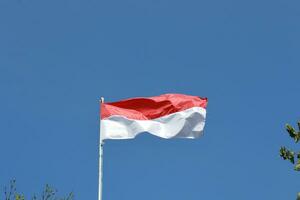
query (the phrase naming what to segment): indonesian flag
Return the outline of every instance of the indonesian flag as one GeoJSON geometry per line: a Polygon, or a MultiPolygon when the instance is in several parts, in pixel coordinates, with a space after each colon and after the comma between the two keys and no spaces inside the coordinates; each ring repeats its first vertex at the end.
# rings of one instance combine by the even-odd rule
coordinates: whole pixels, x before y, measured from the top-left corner
{"type": "Polygon", "coordinates": [[[101,139],[131,139],[143,132],[147,132],[156,136],[167,139],[172,138],[196,138],[202,135],[205,124],[207,100],[207,98],[180,94],[165,94],[160,96],[150,97],[133,98],[111,103],[101,103],[101,139]]]}

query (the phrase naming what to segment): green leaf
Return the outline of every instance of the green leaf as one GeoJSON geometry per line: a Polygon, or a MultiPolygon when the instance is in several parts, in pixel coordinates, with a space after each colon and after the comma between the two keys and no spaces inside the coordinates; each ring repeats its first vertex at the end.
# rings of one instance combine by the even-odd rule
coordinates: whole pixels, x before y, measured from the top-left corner
{"type": "Polygon", "coordinates": [[[298,160],[296,166],[295,164],[295,168],[293,168],[297,171],[300,171],[300,160],[298,160]]]}
{"type": "Polygon", "coordinates": [[[295,155],[293,151],[288,150],[287,154],[288,156],[288,160],[289,158],[290,162],[294,164],[295,163],[294,156],[295,155]]]}
{"type": "Polygon", "coordinates": [[[285,161],[287,158],[287,149],[285,147],[281,147],[280,150],[280,155],[285,161]]]}
{"type": "Polygon", "coordinates": [[[280,152],[280,156],[285,160],[287,159],[288,160],[292,163],[294,164],[295,162],[295,153],[293,151],[289,150],[284,147],[281,147],[280,152]]]}
{"type": "Polygon", "coordinates": [[[294,156],[291,156],[289,159],[292,164],[295,164],[294,156]]]}
{"type": "Polygon", "coordinates": [[[290,137],[295,138],[296,134],[296,133],[295,129],[291,126],[292,125],[286,124],[286,129],[290,136],[290,137]]]}
{"type": "Polygon", "coordinates": [[[16,194],[15,196],[15,200],[25,200],[25,199],[24,195],[16,194]]]}

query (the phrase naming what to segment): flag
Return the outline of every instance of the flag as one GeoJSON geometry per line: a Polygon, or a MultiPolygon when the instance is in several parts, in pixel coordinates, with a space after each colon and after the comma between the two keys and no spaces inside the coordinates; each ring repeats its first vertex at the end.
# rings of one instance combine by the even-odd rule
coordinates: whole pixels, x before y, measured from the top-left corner
{"type": "Polygon", "coordinates": [[[207,100],[206,98],[181,94],[165,94],[160,96],[133,98],[111,103],[101,103],[101,115],[100,130],[102,139],[131,139],[135,137],[140,133],[147,132],[156,136],[167,139],[172,138],[196,138],[202,135],[205,124],[207,100]]]}

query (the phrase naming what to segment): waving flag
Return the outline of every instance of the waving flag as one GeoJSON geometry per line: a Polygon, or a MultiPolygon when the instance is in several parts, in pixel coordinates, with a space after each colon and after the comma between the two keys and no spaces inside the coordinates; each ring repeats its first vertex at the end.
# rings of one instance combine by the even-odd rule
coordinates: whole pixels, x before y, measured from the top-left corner
{"type": "Polygon", "coordinates": [[[147,132],[156,136],[168,139],[171,138],[196,138],[202,135],[205,124],[207,100],[207,98],[180,94],[166,94],[154,97],[149,97],[133,98],[111,103],[101,103],[101,139],[131,139],[143,132],[147,132]]]}

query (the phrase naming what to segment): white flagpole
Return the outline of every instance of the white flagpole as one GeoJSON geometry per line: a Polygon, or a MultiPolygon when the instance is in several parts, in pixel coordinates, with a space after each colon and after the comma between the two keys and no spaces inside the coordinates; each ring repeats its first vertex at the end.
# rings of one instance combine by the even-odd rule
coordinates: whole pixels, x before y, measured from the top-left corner
{"type": "MultiPolygon", "coordinates": [[[[99,152],[99,187],[98,196],[98,200],[102,200],[102,196],[103,190],[102,192],[103,186],[103,150],[104,142],[101,135],[102,135],[100,132],[99,152]]],[[[104,99],[105,98],[101,97],[100,103],[100,107],[103,102],[104,104],[104,99]]],[[[99,129],[99,133],[101,129],[101,124],[100,124],[99,129]]],[[[101,122],[101,118],[100,121],[101,122]]]]}

